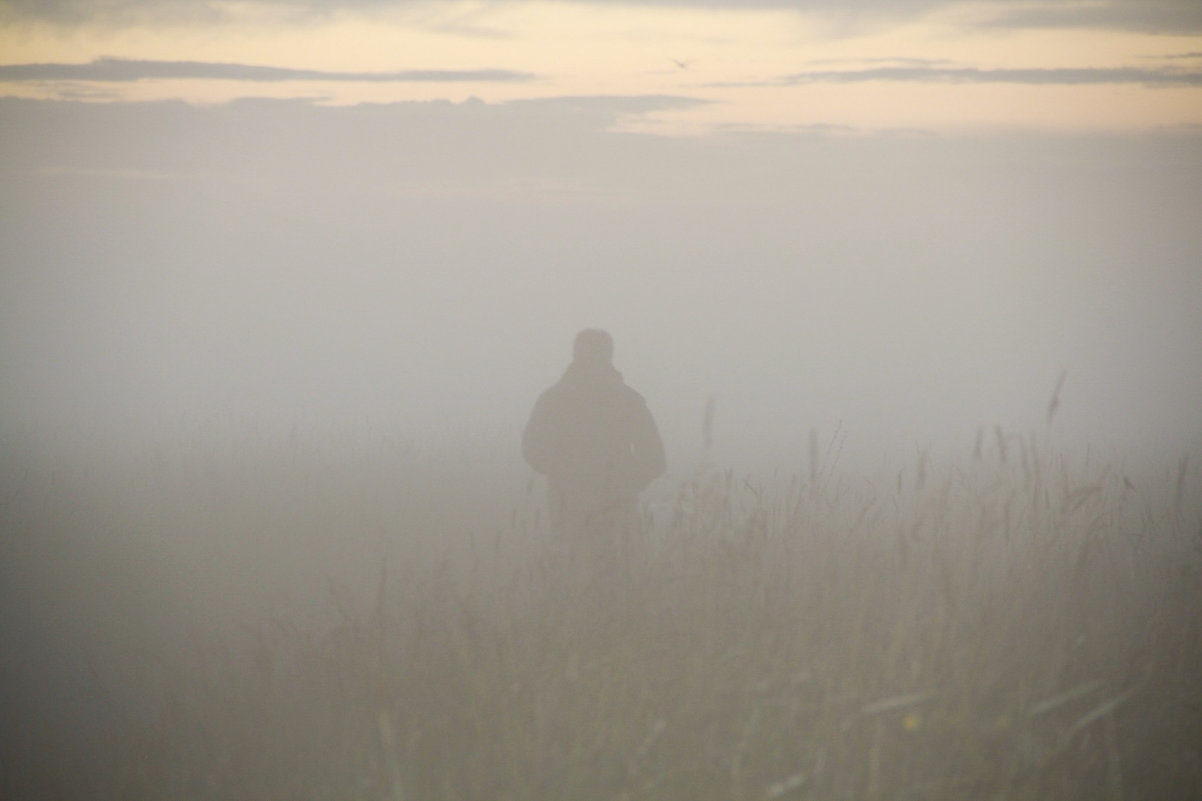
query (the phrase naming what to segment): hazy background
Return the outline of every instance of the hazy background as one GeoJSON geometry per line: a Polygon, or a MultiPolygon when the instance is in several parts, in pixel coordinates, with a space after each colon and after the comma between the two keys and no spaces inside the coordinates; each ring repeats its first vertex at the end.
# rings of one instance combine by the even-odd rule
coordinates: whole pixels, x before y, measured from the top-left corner
{"type": "Polygon", "coordinates": [[[700,451],[702,410],[715,397],[715,454],[727,462],[800,464],[808,431],[845,432],[845,460],[911,457],[916,447],[967,452],[980,425],[1040,431],[1059,375],[1068,371],[1053,429],[1059,443],[1173,457],[1202,445],[1202,133],[1186,130],[1137,134],[732,133],[683,138],[613,132],[616,119],[688,104],[684,99],[609,97],[485,103],[416,102],[327,108],[307,101],[244,100],[218,105],[0,100],[0,367],[4,433],[67,445],[76,439],[192,436],[198,426],[342,436],[355,429],[383,436],[516,438],[537,393],[559,376],[579,327],[605,326],[617,339],[616,363],[660,419],[674,469],[688,468],[700,451]]]}
{"type": "MultiPolygon", "coordinates": [[[[1188,719],[1188,687],[1175,637],[1189,632],[1202,454],[1202,6],[1194,0],[619,2],[0,0],[0,719],[15,722],[0,793],[63,774],[64,754],[114,777],[150,731],[174,737],[183,727],[160,704],[192,671],[213,636],[236,650],[283,621],[317,642],[375,604],[382,570],[416,611],[455,607],[453,570],[487,616],[513,611],[486,590],[525,591],[524,560],[542,561],[542,488],[519,456],[521,430],[535,398],[560,376],[581,327],[606,327],[616,339],[616,364],[660,421],[670,466],[647,497],[672,516],[684,566],[713,561],[717,572],[696,574],[696,599],[739,577],[747,586],[730,597],[783,599],[861,627],[829,643],[904,643],[921,653],[926,637],[875,634],[942,627],[939,641],[981,654],[976,664],[946,653],[966,685],[931,687],[992,721],[963,689],[978,680],[993,695],[1003,674],[1024,700],[1070,630],[1097,657],[1083,681],[1161,653],[1181,694],[1165,694],[1162,707],[1188,719]],[[888,576],[894,546],[941,543],[954,555],[1000,544],[1018,582],[1000,589],[1004,624],[974,625],[966,638],[928,611],[943,580],[917,562],[888,576]],[[829,538],[793,566],[745,534],[769,520],[787,549],[829,538]],[[883,561],[843,562],[845,540],[858,533],[883,561]],[[713,449],[703,454],[705,409],[713,401],[713,449]],[[805,476],[805,494],[760,492],[805,476]],[[1086,575],[1096,594],[1066,592],[1086,575]]],[[[746,661],[687,649],[704,675],[715,663],[794,670],[778,642],[821,654],[793,623],[748,642],[746,661]]],[[[546,687],[560,643],[577,635],[575,623],[532,645],[531,687],[546,687]]],[[[753,632],[762,610],[721,603],[723,631],[753,632]]],[[[164,745],[168,777],[202,770],[187,744],[164,745]]],[[[1132,740],[1160,756],[1191,738],[1170,729],[1132,740]]],[[[649,596],[674,607],[678,586],[646,572],[649,596]]],[[[899,650],[890,692],[913,690],[909,655],[899,650]]],[[[827,661],[839,682],[877,675],[827,661]]],[[[697,684],[705,701],[734,698],[721,684],[697,684]]],[[[549,595],[546,620],[579,600],[549,595]]],[[[280,727],[304,736],[342,730],[311,724],[280,727]]],[[[860,775],[870,740],[844,764],[860,775]]],[[[985,603],[995,592],[965,572],[985,603]]]]}

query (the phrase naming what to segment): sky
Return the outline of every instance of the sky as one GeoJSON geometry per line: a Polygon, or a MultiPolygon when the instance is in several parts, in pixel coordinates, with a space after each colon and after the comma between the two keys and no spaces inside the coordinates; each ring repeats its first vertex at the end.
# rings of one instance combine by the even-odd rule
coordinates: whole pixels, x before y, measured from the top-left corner
{"type": "Polygon", "coordinates": [[[119,0],[77,2],[10,1],[0,4],[0,88],[16,96],[101,100],[185,99],[209,104],[244,96],[307,98],[325,104],[480,98],[488,102],[581,95],[673,95],[703,101],[689,107],[634,115],[620,122],[631,129],[671,133],[838,125],[875,130],[903,128],[950,130],[1009,127],[1067,130],[1151,128],[1202,123],[1202,10],[1191,0],[1072,0],[962,3],[939,0],[755,2],[420,2],[277,0],[242,2],[119,0]]]}
{"type": "Polygon", "coordinates": [[[699,457],[703,411],[712,397],[719,457],[745,464],[801,461],[811,430],[856,460],[908,458],[923,448],[969,449],[979,428],[1043,432],[1068,445],[1175,456],[1202,443],[1202,6],[1191,0],[1015,2],[539,2],[25,2],[0,2],[0,363],[3,434],[45,437],[51,431],[163,432],[213,421],[223,425],[515,438],[537,393],[559,376],[578,328],[605,326],[617,339],[616,363],[658,416],[676,471],[699,457]],[[1063,373],[1056,416],[1048,426],[1048,403],[1063,373]]]}

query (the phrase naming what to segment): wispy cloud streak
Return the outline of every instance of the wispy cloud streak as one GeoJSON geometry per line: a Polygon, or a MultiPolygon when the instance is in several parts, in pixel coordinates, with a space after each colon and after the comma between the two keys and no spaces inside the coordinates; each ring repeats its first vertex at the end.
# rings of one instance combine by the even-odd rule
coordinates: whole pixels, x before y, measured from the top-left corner
{"type": "MultiPolygon", "coordinates": [[[[125,0],[100,3],[93,0],[0,0],[0,16],[7,12],[11,18],[44,20],[66,25],[79,25],[100,20],[126,25],[165,20],[199,23],[224,23],[232,20],[230,8],[268,10],[295,21],[326,17],[335,12],[368,13],[427,4],[429,0],[252,0],[232,5],[215,0],[125,0]]],[[[1086,29],[1104,28],[1159,33],[1191,33],[1202,31],[1202,5],[1195,0],[1034,0],[1018,3],[1008,0],[984,0],[976,5],[987,14],[979,24],[989,27],[1051,29],[1077,28],[1086,29]]],[[[789,10],[819,15],[901,20],[918,18],[960,4],[963,0],[764,0],[628,0],[628,8],[676,8],[709,10],[789,10]]],[[[549,0],[550,4],[610,5],[612,0],[549,0]]],[[[490,5],[517,5],[527,0],[494,0],[490,5]]],[[[468,24],[468,34],[477,35],[480,31],[468,24]]]]}
{"type": "Polygon", "coordinates": [[[1098,2],[1047,2],[1015,5],[995,3],[991,6],[999,11],[984,26],[1013,29],[1110,29],[1162,34],[1190,34],[1202,30],[1202,5],[1195,0],[1102,0],[1098,2]]]}
{"type": "Polygon", "coordinates": [[[902,66],[873,68],[854,70],[826,70],[795,73],[764,84],[777,85],[794,85],[822,83],[909,82],[1054,85],[1138,84],[1153,86],[1202,86],[1202,72],[1189,72],[1128,67],[1114,68],[1054,68],[1000,69],[921,67],[902,66]]]}
{"type": "Polygon", "coordinates": [[[499,69],[465,70],[412,70],[369,72],[338,72],[218,62],[134,60],[105,58],[82,64],[50,63],[0,65],[0,81],[52,81],[57,80],[115,82],[131,82],[150,79],[191,79],[263,82],[299,81],[358,82],[521,82],[535,80],[533,73],[499,69]]]}

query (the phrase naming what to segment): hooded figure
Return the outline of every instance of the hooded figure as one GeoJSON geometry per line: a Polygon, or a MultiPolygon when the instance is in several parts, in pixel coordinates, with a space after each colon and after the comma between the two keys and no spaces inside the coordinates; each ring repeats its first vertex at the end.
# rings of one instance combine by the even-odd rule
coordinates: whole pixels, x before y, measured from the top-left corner
{"type": "Polygon", "coordinates": [[[559,381],[538,398],[523,434],[523,455],[534,470],[547,476],[552,526],[557,534],[607,539],[635,521],[638,494],[666,470],[665,454],[658,430],[642,396],[624,383],[621,374],[612,366],[613,342],[608,332],[585,329],[575,339],[572,363],[559,381]]]}

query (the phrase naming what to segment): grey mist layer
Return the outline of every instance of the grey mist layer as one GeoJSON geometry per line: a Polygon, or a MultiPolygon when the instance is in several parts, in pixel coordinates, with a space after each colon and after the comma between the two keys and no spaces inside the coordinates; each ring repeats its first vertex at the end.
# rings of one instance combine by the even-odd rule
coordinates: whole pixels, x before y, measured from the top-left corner
{"type": "Polygon", "coordinates": [[[619,119],[691,102],[667,97],[326,107],[304,102],[246,100],[217,106],[0,101],[0,266],[0,396],[6,429],[44,439],[54,429],[126,441],[210,419],[225,425],[325,431],[364,427],[431,440],[452,432],[514,437],[537,391],[562,370],[573,333],[587,325],[608,328],[617,342],[615,363],[648,398],[676,467],[697,457],[705,404],[714,398],[714,452],[738,463],[793,463],[811,430],[843,432],[845,460],[909,457],[917,449],[968,448],[980,425],[1022,431],[1042,427],[1057,378],[1067,371],[1055,423],[1061,443],[1171,456],[1202,441],[1202,226],[1202,135],[1186,130],[1136,136],[871,134],[839,130],[668,138],[612,132],[619,119]]]}

